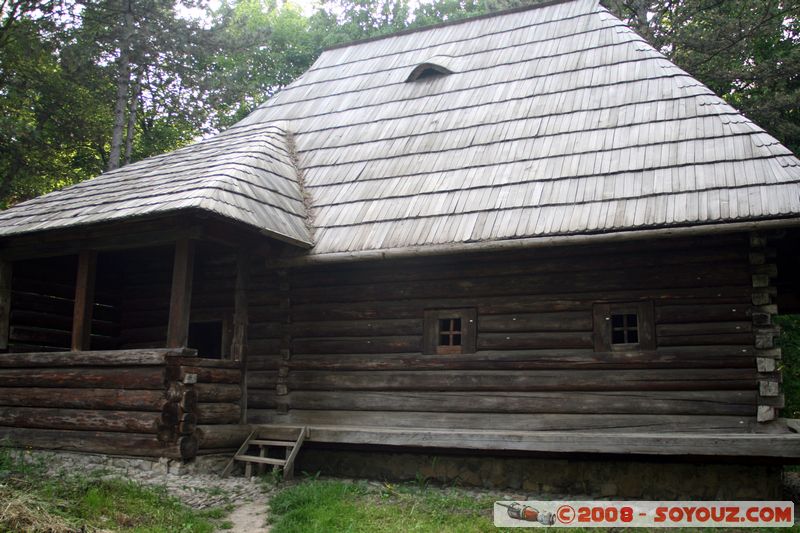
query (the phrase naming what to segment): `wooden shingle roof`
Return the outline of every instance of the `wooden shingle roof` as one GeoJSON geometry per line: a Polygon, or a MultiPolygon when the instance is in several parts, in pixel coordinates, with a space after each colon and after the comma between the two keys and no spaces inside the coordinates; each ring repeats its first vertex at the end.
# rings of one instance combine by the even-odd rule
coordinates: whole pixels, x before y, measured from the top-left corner
{"type": "Polygon", "coordinates": [[[306,213],[298,171],[294,163],[286,131],[277,124],[258,124],[232,129],[222,134],[175,151],[128,165],[95,178],[28,201],[0,213],[0,237],[4,236],[139,217],[169,214],[183,210],[201,210],[253,226],[273,237],[302,246],[310,246],[312,240],[306,222],[306,213]]]}
{"type": "Polygon", "coordinates": [[[326,51],[305,74],[223,135],[178,152],[148,160],[0,213],[0,235],[14,232],[13,219],[26,231],[63,223],[61,199],[68,199],[82,221],[85,195],[97,192],[97,205],[119,193],[123,199],[87,215],[87,222],[115,214],[118,207],[143,213],[159,204],[173,209],[189,201],[211,204],[203,191],[178,184],[191,179],[171,166],[191,168],[200,185],[209,183],[210,168],[236,169],[213,194],[226,197],[213,206],[221,213],[299,242],[311,242],[301,217],[313,226],[313,254],[354,253],[542,237],[550,238],[800,217],[800,161],[781,144],[659,53],[594,0],[573,0],[386,37],[326,51]],[[293,135],[303,192],[285,153],[282,132],[270,124],[279,124],[293,135]],[[412,72],[427,63],[451,72],[407,81],[412,72]],[[126,189],[140,174],[149,177],[159,188],[126,189]],[[247,199],[259,198],[257,210],[239,195],[239,186],[248,188],[247,199]],[[302,191],[312,209],[304,214],[302,191]],[[253,209],[246,215],[236,213],[240,206],[253,209]],[[259,152],[249,154],[248,142],[259,152]]]}

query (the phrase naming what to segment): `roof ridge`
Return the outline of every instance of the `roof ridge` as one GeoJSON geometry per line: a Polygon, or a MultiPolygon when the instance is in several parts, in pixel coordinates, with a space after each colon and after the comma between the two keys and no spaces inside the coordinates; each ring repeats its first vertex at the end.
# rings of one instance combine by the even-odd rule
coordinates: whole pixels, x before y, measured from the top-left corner
{"type": "Polygon", "coordinates": [[[410,27],[391,33],[364,38],[337,44],[326,47],[324,51],[334,50],[376,41],[388,38],[406,35],[429,30],[456,25],[469,22],[533,10],[571,2],[575,2],[580,0],[535,0],[532,4],[517,7],[503,10],[490,12],[474,16],[417,27],[410,27]]]}

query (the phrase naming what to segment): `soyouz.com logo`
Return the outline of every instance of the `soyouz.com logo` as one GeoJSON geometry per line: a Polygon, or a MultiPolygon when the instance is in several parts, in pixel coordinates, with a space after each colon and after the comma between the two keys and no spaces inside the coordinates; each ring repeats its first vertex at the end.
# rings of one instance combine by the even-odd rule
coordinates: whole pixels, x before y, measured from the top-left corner
{"type": "Polygon", "coordinates": [[[494,507],[494,525],[498,527],[707,527],[791,527],[794,522],[794,503],[789,501],[623,501],[496,501],[494,507]]]}

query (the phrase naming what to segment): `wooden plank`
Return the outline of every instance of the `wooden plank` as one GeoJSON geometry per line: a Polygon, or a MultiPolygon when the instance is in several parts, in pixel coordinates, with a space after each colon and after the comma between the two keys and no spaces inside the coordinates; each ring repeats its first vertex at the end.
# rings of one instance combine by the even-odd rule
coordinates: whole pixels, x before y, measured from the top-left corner
{"type": "Polygon", "coordinates": [[[186,347],[188,340],[188,331],[189,327],[194,270],[195,242],[190,239],[183,238],[176,241],[174,256],[172,281],[170,297],[169,318],[166,347],[171,348],[186,347]]]}
{"type": "Polygon", "coordinates": [[[800,458],[800,435],[791,433],[776,435],[738,433],[724,434],[709,432],[699,432],[695,434],[679,433],[618,433],[555,431],[492,431],[453,429],[446,430],[424,429],[387,429],[321,425],[309,427],[308,442],[371,444],[432,448],[565,453],[590,453],[635,454],[665,456],[740,457],[753,457],[800,458]]]}
{"type": "MultiPolygon", "coordinates": [[[[323,410],[447,412],[518,413],[522,414],[541,413],[639,414],[729,415],[754,416],[758,393],[750,391],[682,391],[572,392],[493,392],[489,393],[433,391],[429,392],[315,391],[290,391],[288,401],[292,409],[323,410]]],[[[266,397],[259,394],[253,398],[253,407],[269,407],[266,397]]]]}
{"type": "Polygon", "coordinates": [[[0,351],[6,351],[8,347],[11,306],[11,293],[13,269],[13,265],[11,261],[0,260],[0,351]]]}
{"type": "Polygon", "coordinates": [[[96,250],[81,250],[78,257],[78,266],[75,292],[72,331],[71,350],[75,352],[89,350],[91,343],[91,326],[94,307],[94,300],[97,254],[96,250]]]}

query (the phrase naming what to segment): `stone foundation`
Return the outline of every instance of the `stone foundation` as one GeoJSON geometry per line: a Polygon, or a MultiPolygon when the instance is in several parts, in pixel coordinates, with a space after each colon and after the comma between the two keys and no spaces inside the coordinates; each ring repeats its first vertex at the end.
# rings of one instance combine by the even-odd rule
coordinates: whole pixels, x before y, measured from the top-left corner
{"type": "Polygon", "coordinates": [[[540,495],[675,500],[685,499],[706,500],[753,500],[780,499],[782,467],[774,465],[748,465],[725,463],[660,462],[622,459],[576,459],[470,455],[358,450],[336,450],[306,446],[299,455],[296,470],[326,475],[399,481],[424,481],[468,487],[507,489],[540,495]]]}
{"type": "Polygon", "coordinates": [[[119,456],[101,454],[39,450],[25,450],[11,449],[12,453],[26,462],[31,463],[42,462],[49,465],[55,461],[55,465],[64,466],[68,464],[69,468],[95,470],[106,468],[124,472],[132,471],[141,472],[152,472],[156,474],[185,475],[197,475],[220,474],[230,459],[230,455],[215,455],[199,456],[190,461],[162,458],[150,458],[119,456]]]}

